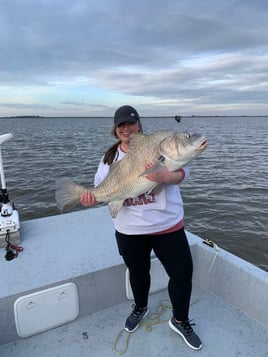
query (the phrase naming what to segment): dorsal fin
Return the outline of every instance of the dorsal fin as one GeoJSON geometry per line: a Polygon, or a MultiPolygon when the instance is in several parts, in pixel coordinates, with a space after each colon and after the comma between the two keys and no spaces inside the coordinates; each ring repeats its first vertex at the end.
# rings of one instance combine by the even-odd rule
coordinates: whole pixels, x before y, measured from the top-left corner
{"type": "Polygon", "coordinates": [[[110,165],[109,173],[110,172],[112,172],[120,163],[120,161],[116,161],[114,162],[110,165]]]}
{"type": "MultiPolygon", "coordinates": [[[[131,134],[130,139],[130,143],[128,151],[126,155],[126,156],[130,156],[128,155],[131,154],[132,151],[134,151],[137,145],[141,145],[141,142],[148,136],[140,133],[136,133],[138,134],[131,134]]],[[[120,163],[121,160],[113,162],[110,166],[110,172],[111,172],[116,169],[118,165],[122,165],[120,163]]]]}
{"type": "Polygon", "coordinates": [[[131,152],[137,145],[141,145],[140,144],[144,139],[145,137],[146,139],[147,135],[139,133],[137,134],[131,134],[130,139],[130,143],[128,152],[131,152]]]}

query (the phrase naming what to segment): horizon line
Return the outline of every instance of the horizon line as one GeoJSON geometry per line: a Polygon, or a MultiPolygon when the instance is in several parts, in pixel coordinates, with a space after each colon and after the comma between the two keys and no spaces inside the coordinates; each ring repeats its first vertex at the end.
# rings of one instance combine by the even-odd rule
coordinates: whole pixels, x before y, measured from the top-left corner
{"type": "MultiPolygon", "coordinates": [[[[140,118],[170,118],[174,117],[174,118],[179,116],[181,118],[189,118],[208,117],[212,118],[217,117],[268,117],[268,115],[246,115],[240,114],[242,115],[156,115],[140,116],[140,118]]],[[[31,115],[14,115],[12,116],[0,116],[0,119],[24,118],[34,118],[38,119],[47,118],[113,118],[113,116],[51,116],[31,115]]]]}

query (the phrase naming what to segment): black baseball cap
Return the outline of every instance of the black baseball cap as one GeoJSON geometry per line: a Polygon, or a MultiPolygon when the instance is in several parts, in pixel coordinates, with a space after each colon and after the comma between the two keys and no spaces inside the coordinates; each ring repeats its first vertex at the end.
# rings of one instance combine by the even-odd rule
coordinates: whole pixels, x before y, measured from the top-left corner
{"type": "Polygon", "coordinates": [[[140,121],[140,118],[138,113],[133,107],[128,105],[124,105],[117,109],[114,115],[114,125],[117,126],[118,126],[124,122],[129,122],[134,124],[140,121]]]}

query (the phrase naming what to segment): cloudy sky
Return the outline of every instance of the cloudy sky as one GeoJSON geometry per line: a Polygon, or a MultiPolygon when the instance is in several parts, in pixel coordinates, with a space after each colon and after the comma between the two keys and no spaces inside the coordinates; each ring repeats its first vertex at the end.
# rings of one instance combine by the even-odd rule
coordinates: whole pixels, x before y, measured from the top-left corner
{"type": "Polygon", "coordinates": [[[0,0],[0,116],[25,115],[66,116],[111,116],[119,105],[128,104],[135,106],[142,116],[159,115],[268,115],[268,0],[262,0],[130,0],[0,0]]]}

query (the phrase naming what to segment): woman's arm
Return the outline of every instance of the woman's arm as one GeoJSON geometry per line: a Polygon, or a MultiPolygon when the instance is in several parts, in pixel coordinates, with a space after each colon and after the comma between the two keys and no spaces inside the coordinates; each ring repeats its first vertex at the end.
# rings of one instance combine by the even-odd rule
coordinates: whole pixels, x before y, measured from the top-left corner
{"type": "MultiPolygon", "coordinates": [[[[154,181],[169,184],[180,184],[183,180],[189,176],[189,169],[190,168],[186,167],[173,172],[168,171],[165,167],[162,170],[146,175],[146,178],[152,181],[154,181]]],[[[148,169],[153,165],[151,164],[147,164],[145,168],[148,169]]]]}

